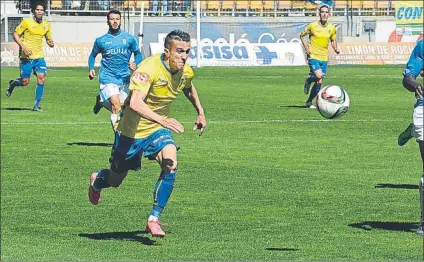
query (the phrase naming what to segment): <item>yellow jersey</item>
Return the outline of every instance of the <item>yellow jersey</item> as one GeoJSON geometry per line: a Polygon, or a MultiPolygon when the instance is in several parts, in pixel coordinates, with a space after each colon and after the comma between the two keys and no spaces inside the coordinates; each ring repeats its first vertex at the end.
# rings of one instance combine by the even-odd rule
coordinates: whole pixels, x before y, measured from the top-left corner
{"type": "Polygon", "coordinates": [[[29,48],[33,52],[28,58],[25,54],[21,49],[19,53],[20,58],[36,59],[44,57],[44,53],[42,47],[43,43],[42,40],[44,36],[47,40],[51,40],[51,28],[49,23],[43,19],[41,23],[36,22],[34,18],[30,17],[31,18],[26,18],[16,27],[15,32],[23,36],[22,39],[23,44],[29,48]]]}
{"type": "Polygon", "coordinates": [[[302,32],[301,36],[309,35],[310,47],[310,51],[311,53],[309,57],[310,59],[314,59],[322,61],[328,61],[328,49],[329,39],[334,40],[336,39],[336,29],[334,25],[330,23],[328,23],[324,26],[318,21],[310,23],[302,32]]]}
{"type": "Polygon", "coordinates": [[[163,60],[164,54],[156,54],[142,61],[131,77],[129,89],[129,95],[125,102],[123,109],[123,113],[117,130],[124,135],[131,138],[144,138],[163,128],[160,124],[142,117],[128,106],[131,96],[132,90],[140,90],[147,94],[144,100],[148,107],[160,116],[168,117],[170,113],[170,105],[184,88],[191,88],[194,73],[191,67],[186,63],[182,70],[172,75],[163,60]]]}

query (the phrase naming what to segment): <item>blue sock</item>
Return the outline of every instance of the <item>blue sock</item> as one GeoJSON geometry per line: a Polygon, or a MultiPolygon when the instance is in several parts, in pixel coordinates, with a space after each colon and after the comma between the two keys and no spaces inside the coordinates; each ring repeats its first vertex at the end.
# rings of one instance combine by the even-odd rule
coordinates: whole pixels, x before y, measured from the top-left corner
{"type": "Polygon", "coordinates": [[[34,107],[39,107],[40,102],[44,91],[44,84],[37,84],[36,90],[35,101],[34,107]]]}
{"type": "Polygon", "coordinates": [[[22,86],[22,83],[21,78],[18,78],[14,80],[11,84],[11,88],[17,87],[18,86],[22,86]]]}
{"type": "Polygon", "coordinates": [[[168,201],[173,190],[175,178],[176,178],[176,173],[169,173],[161,172],[160,176],[155,186],[153,194],[154,200],[154,202],[152,210],[151,215],[159,218],[162,212],[168,201]]]}
{"type": "Polygon", "coordinates": [[[307,101],[307,103],[311,103],[316,96],[320,90],[321,86],[321,84],[319,84],[315,83],[312,88],[310,95],[307,101]]]}
{"type": "Polygon", "coordinates": [[[100,191],[101,189],[110,187],[105,176],[106,174],[110,174],[111,172],[111,170],[109,169],[104,169],[100,171],[99,171],[95,180],[93,184],[93,188],[97,191],[100,191]]]}

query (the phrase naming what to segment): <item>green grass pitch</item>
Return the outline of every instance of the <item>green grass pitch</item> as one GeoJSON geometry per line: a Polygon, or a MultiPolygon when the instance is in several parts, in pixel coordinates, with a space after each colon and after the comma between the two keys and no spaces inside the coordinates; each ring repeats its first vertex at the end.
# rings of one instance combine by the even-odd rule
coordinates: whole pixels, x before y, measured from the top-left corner
{"type": "Polygon", "coordinates": [[[1,259],[6,260],[423,260],[423,238],[415,234],[419,219],[418,181],[421,175],[421,160],[416,142],[412,140],[402,148],[397,147],[397,137],[412,120],[414,97],[401,86],[403,66],[362,67],[331,66],[324,83],[339,85],[346,89],[351,99],[351,110],[342,118],[328,121],[323,119],[316,110],[301,108],[307,98],[303,91],[303,81],[308,71],[307,67],[217,68],[197,68],[195,83],[209,122],[203,137],[191,130],[195,120],[195,111],[182,94],[173,104],[171,115],[184,124],[186,132],[174,136],[181,149],[178,154],[179,168],[173,194],[162,216],[167,234],[164,239],[154,239],[144,232],[145,222],[151,208],[153,187],[159,174],[158,163],[143,160],[142,171],[130,173],[120,188],[104,190],[100,206],[92,206],[86,198],[90,173],[107,167],[113,139],[108,112],[103,109],[99,115],[93,115],[92,110],[99,83],[87,80],[87,69],[50,69],[42,103],[43,113],[32,112],[35,82],[33,77],[28,87],[16,89],[11,97],[4,96],[8,81],[18,75],[18,68],[1,68],[1,259]]]}

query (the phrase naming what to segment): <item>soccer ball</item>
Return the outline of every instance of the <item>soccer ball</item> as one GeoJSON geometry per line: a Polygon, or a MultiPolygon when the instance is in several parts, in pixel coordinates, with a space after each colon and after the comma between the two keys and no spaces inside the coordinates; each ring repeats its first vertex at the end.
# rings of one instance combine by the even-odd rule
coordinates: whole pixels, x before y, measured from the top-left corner
{"type": "Polygon", "coordinates": [[[348,111],[350,103],[349,97],[346,91],[343,88],[333,85],[323,87],[317,95],[316,101],[317,109],[321,115],[325,118],[329,119],[333,119],[339,117],[343,115],[348,111]]]}

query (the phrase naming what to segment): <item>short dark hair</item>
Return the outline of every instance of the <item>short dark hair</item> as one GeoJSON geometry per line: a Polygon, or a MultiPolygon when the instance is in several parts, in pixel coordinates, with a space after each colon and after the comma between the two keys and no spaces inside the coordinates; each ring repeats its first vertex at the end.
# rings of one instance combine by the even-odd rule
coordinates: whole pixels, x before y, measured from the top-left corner
{"type": "Polygon", "coordinates": [[[38,7],[36,6],[42,6],[44,11],[46,10],[46,2],[44,1],[38,0],[40,1],[31,1],[30,4],[30,8],[32,13],[34,13],[36,8],[38,7]]]}
{"type": "Polygon", "coordinates": [[[164,46],[165,48],[170,49],[171,47],[171,41],[174,40],[186,42],[190,43],[190,35],[187,33],[183,31],[179,30],[173,30],[166,36],[164,46]]]}
{"type": "Polygon", "coordinates": [[[122,17],[121,14],[122,13],[118,10],[114,9],[112,10],[110,10],[107,14],[107,23],[109,20],[109,16],[112,14],[117,14],[121,17],[122,17]]]}
{"type": "Polygon", "coordinates": [[[319,11],[320,13],[323,7],[324,8],[330,9],[329,5],[325,4],[324,4],[320,6],[319,11]]]}

